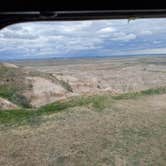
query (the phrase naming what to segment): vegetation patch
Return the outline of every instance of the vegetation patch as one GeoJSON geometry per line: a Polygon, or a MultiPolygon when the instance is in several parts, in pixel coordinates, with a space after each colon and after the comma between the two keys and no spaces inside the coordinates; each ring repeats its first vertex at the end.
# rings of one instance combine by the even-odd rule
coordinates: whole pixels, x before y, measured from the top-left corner
{"type": "Polygon", "coordinates": [[[93,96],[91,97],[75,97],[67,101],[60,101],[50,104],[41,107],[37,109],[33,108],[30,109],[24,108],[17,110],[10,110],[0,111],[0,124],[4,124],[6,126],[16,125],[33,124],[35,121],[35,119],[41,119],[39,118],[43,115],[49,115],[49,114],[63,111],[67,110],[69,108],[80,106],[86,106],[91,105],[95,110],[100,111],[105,108],[106,104],[106,98],[108,99],[107,97],[101,96],[93,96]]]}
{"type": "Polygon", "coordinates": [[[4,98],[22,107],[26,107],[28,108],[30,107],[29,102],[22,94],[22,92],[28,88],[27,84],[25,82],[25,74],[22,69],[16,68],[9,68],[2,65],[0,65],[0,78],[1,76],[0,83],[0,97],[4,98]]]}
{"type": "Polygon", "coordinates": [[[9,86],[3,85],[4,86],[0,86],[0,97],[7,99],[13,103],[20,106],[25,108],[29,108],[31,107],[29,103],[29,102],[25,96],[21,95],[20,90],[16,87],[9,86]]]}
{"type": "Polygon", "coordinates": [[[67,91],[72,92],[73,92],[73,90],[69,83],[63,80],[59,80],[59,82],[67,91]]]}
{"type": "Polygon", "coordinates": [[[139,92],[135,92],[120,94],[121,95],[112,96],[113,99],[117,100],[126,99],[130,99],[142,96],[149,95],[154,95],[165,94],[166,92],[166,87],[161,87],[157,88],[153,88],[145,90],[139,92]]]}
{"type": "MultiPolygon", "coordinates": [[[[164,87],[159,87],[161,88],[154,89],[150,89],[138,92],[131,93],[127,93],[115,96],[108,95],[98,95],[90,96],[74,97],[65,101],[58,101],[54,103],[49,104],[45,106],[43,106],[37,109],[33,108],[27,109],[29,108],[24,108],[17,110],[0,111],[0,124],[7,125],[15,125],[32,124],[36,122],[36,119],[41,119],[42,114],[43,115],[49,115],[49,114],[58,112],[65,111],[69,108],[80,106],[91,106],[96,111],[101,111],[105,108],[110,108],[113,102],[117,100],[130,99],[134,99],[137,97],[139,97],[147,95],[153,95],[162,94],[166,93],[166,88],[164,87]]],[[[10,96],[5,95],[8,97],[10,96]]]]}

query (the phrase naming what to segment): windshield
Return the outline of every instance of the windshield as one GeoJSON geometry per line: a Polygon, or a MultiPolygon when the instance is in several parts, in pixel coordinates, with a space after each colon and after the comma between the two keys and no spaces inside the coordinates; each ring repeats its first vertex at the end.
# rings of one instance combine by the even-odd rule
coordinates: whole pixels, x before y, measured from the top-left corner
{"type": "Polygon", "coordinates": [[[116,165],[114,166],[137,165],[165,165],[166,153],[165,147],[166,143],[166,80],[166,18],[161,19],[109,20],[38,22],[21,23],[9,26],[0,31],[0,165],[25,165],[46,166],[48,165],[65,166],[116,165]]]}

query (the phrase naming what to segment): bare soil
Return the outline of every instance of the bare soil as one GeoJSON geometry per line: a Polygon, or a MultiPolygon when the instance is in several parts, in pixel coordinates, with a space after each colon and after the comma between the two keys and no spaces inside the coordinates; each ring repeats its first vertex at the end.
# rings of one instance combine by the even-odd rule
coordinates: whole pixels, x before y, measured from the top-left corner
{"type": "Polygon", "coordinates": [[[7,100],[0,97],[0,110],[7,110],[14,109],[18,109],[18,106],[14,104],[7,100]]]}
{"type": "Polygon", "coordinates": [[[61,79],[69,83],[73,90],[74,94],[87,94],[85,93],[91,94],[105,92],[109,92],[114,94],[118,94],[120,93],[138,91],[157,87],[166,85],[166,57],[135,57],[133,58],[120,58],[115,59],[111,58],[81,59],[75,59],[69,60],[71,59],[61,60],[47,60],[32,62],[34,61],[30,61],[15,63],[23,66],[27,69],[33,70],[37,70],[41,72],[49,73],[61,80],[61,79]]]}
{"type": "Polygon", "coordinates": [[[135,57],[133,58],[122,58],[116,59],[106,58],[86,59],[46,60],[27,61],[23,61],[15,62],[15,64],[3,63],[4,68],[0,69],[0,71],[3,75],[0,81],[0,86],[3,85],[12,87],[15,87],[15,91],[19,92],[19,96],[23,96],[25,105],[29,105],[33,107],[39,107],[59,100],[63,100],[73,96],[88,95],[92,95],[104,93],[109,93],[113,95],[131,92],[135,92],[152,88],[156,88],[161,87],[166,85],[166,58],[162,57],[135,57]]]}

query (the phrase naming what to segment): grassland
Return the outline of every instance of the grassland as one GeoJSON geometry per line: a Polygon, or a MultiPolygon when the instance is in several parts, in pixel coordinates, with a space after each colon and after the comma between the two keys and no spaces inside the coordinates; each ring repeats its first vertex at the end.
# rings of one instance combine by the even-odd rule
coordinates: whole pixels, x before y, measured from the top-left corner
{"type": "Polygon", "coordinates": [[[27,65],[27,62],[21,64],[30,67],[32,71],[28,73],[23,70],[15,69],[10,70],[6,69],[1,70],[0,91],[0,96],[13,102],[21,106],[16,110],[0,110],[0,165],[7,166],[55,166],[136,166],[165,166],[166,160],[166,94],[165,59],[147,58],[134,59],[105,60],[87,60],[82,60],[69,62],[65,60],[61,62],[41,62],[37,64],[33,62],[27,65]],[[88,96],[83,95],[67,98],[63,100],[54,102],[37,108],[28,108],[22,100],[18,100],[23,90],[32,88],[27,85],[23,76],[38,76],[48,79],[57,84],[62,86],[70,93],[80,92],[89,89],[88,96]],[[112,93],[108,91],[102,92],[103,88],[108,88],[109,85],[117,93],[112,93]],[[89,93],[98,90],[98,94],[89,93]],[[12,73],[16,75],[12,78],[12,73]],[[4,84],[13,86],[3,86],[4,84]],[[34,69],[42,70],[39,72],[34,69]]]}
{"type": "Polygon", "coordinates": [[[35,110],[20,110],[0,111],[0,165],[8,166],[11,165],[15,166],[22,165],[30,166],[33,165],[39,165],[43,166],[48,165],[66,166],[103,165],[113,165],[117,166],[122,165],[136,166],[143,165],[159,165],[164,166],[166,161],[166,120],[166,114],[165,110],[166,106],[165,100],[166,100],[165,88],[161,88],[157,89],[151,89],[137,93],[128,93],[114,97],[115,96],[106,95],[74,98],[67,101],[53,103],[35,110]]]}

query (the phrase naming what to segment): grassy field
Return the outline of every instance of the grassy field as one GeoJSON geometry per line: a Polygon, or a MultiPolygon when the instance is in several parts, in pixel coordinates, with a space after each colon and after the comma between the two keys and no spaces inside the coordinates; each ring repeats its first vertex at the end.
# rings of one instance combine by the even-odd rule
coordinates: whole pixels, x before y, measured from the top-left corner
{"type": "Polygon", "coordinates": [[[166,114],[165,110],[166,106],[165,100],[166,100],[165,88],[160,88],[156,89],[151,89],[135,93],[128,93],[116,96],[106,95],[74,98],[67,101],[54,103],[40,108],[37,110],[22,110],[0,111],[0,165],[8,166],[11,165],[16,166],[26,165],[24,166],[39,165],[44,166],[49,165],[80,166],[89,165],[87,166],[113,165],[117,166],[122,165],[136,166],[153,165],[165,165],[166,161],[166,114]]]}
{"type": "MultiPolygon", "coordinates": [[[[19,106],[17,110],[0,110],[0,166],[84,166],[165,166],[166,160],[166,110],[165,63],[164,58],[159,60],[155,63],[156,59],[146,59],[134,60],[136,59],[112,60],[94,60],[96,62],[84,60],[78,62],[70,61],[72,62],[64,61],[60,62],[54,61],[48,61],[48,67],[44,61],[42,65],[35,62],[31,70],[23,68],[8,69],[0,66],[0,73],[1,77],[0,84],[0,97],[7,99],[19,106]],[[30,102],[23,98],[22,94],[25,89],[32,90],[36,84],[26,84],[25,77],[41,77],[62,86],[68,93],[80,92],[89,89],[87,96],[83,94],[78,96],[68,98],[48,104],[40,107],[30,107],[30,102]],[[110,87],[118,93],[111,93],[108,91],[99,91],[110,87]],[[95,94],[90,92],[96,92],[97,89],[99,93],[95,94]],[[40,70],[44,72],[36,71],[35,69],[40,70]],[[95,89],[98,85],[99,88],[95,89]],[[58,75],[59,72],[63,72],[58,75]]],[[[37,89],[41,90],[44,82],[42,78],[41,87],[37,85],[37,89]]],[[[50,89],[53,87],[45,86],[46,90],[50,89]]],[[[44,91],[41,94],[50,94],[44,91]]],[[[47,102],[47,95],[45,99],[47,102]]]]}

